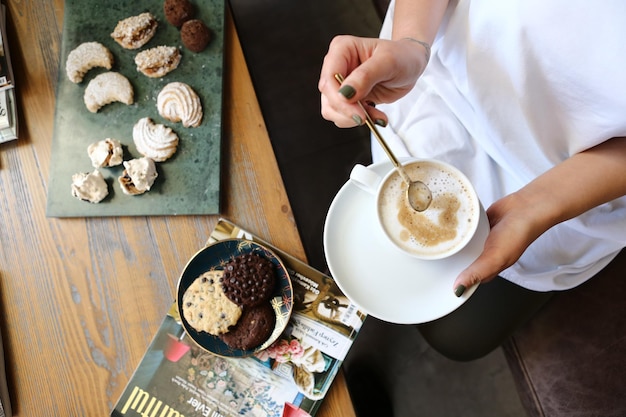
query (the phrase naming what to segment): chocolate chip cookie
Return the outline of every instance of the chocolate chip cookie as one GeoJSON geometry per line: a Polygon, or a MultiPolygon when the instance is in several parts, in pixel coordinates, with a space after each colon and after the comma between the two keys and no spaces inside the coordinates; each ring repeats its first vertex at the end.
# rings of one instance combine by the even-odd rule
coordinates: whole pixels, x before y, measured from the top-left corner
{"type": "Polygon", "coordinates": [[[245,309],[251,307],[258,305],[269,300],[273,294],[276,284],[276,275],[273,263],[269,260],[254,253],[247,253],[235,257],[224,266],[224,275],[221,281],[224,292],[231,301],[245,309]]]}
{"type": "Polygon", "coordinates": [[[229,327],[237,323],[242,314],[242,309],[226,297],[219,282],[223,274],[223,271],[208,271],[197,278],[189,287],[183,295],[182,304],[183,316],[192,328],[198,331],[202,331],[214,335],[218,335],[228,331],[229,327]]]}

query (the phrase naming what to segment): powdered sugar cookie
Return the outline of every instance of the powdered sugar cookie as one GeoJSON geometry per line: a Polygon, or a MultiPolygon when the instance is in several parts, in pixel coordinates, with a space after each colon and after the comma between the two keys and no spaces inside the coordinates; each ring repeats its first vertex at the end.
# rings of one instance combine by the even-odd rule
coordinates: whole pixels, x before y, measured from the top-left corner
{"type": "Polygon", "coordinates": [[[134,101],[134,94],[132,86],[129,80],[121,74],[117,72],[107,72],[98,75],[90,81],[85,90],[84,97],[84,101],[87,108],[90,112],[95,113],[102,107],[113,102],[121,102],[130,106],[134,101]]]}
{"type": "Polygon", "coordinates": [[[111,70],[114,60],[113,56],[107,47],[98,42],[85,42],[78,46],[69,53],[66,62],[66,73],[70,81],[74,83],[78,83],[82,82],[84,75],[91,69],[95,67],[102,67],[111,70]]]}

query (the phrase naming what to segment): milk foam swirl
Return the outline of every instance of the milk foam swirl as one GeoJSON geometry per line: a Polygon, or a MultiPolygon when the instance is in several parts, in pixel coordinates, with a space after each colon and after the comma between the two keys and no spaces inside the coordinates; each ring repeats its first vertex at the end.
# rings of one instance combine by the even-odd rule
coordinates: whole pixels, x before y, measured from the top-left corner
{"type": "Polygon", "coordinates": [[[477,226],[479,213],[479,203],[472,186],[459,175],[443,165],[440,166],[432,162],[421,162],[406,165],[405,168],[410,177],[424,181],[432,191],[433,199],[430,207],[423,212],[417,212],[409,206],[405,196],[407,186],[397,172],[389,176],[382,187],[379,202],[379,213],[383,227],[390,238],[401,248],[408,252],[420,257],[435,259],[449,254],[463,247],[472,236],[477,226]]]}

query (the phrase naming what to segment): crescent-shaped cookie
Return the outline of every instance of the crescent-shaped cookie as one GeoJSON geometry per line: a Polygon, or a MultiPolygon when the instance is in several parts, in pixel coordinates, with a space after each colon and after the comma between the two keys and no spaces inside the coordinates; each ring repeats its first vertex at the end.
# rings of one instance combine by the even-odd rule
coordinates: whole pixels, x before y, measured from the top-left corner
{"type": "Polygon", "coordinates": [[[190,86],[181,82],[173,82],[166,85],[160,92],[157,98],[157,108],[160,115],[165,118],[173,122],[182,122],[184,127],[196,127],[200,125],[203,115],[202,105],[198,96],[190,86]]]}
{"type": "Polygon", "coordinates": [[[87,108],[90,112],[95,113],[102,107],[107,104],[117,101],[129,105],[133,103],[134,97],[133,89],[131,84],[127,78],[121,74],[116,72],[107,72],[98,75],[90,81],[85,90],[84,97],[84,101],[87,108]]]}
{"type": "Polygon", "coordinates": [[[71,82],[76,83],[82,82],[84,75],[91,69],[95,67],[102,67],[111,70],[114,60],[113,56],[107,47],[98,42],[84,42],[71,51],[68,55],[66,62],[66,72],[68,77],[71,82]]]}

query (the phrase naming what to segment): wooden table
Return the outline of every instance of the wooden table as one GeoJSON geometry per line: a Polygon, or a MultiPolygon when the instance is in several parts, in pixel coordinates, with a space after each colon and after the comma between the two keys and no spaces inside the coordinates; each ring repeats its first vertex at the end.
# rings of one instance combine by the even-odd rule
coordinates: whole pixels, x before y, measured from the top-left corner
{"type": "MultiPolygon", "coordinates": [[[[56,219],[45,217],[46,194],[50,161],[56,86],[63,14],[63,0],[8,1],[10,47],[16,76],[21,119],[19,140],[0,145],[0,320],[15,416],[107,417],[127,383],[172,302],[177,279],[187,261],[206,241],[219,216],[87,218],[56,219]]],[[[226,31],[225,96],[228,103],[224,111],[224,175],[223,216],[304,260],[304,253],[233,23],[228,13],[226,31]]],[[[355,415],[341,373],[318,415],[349,417],[355,415]]]]}

